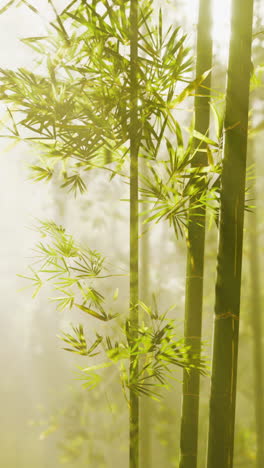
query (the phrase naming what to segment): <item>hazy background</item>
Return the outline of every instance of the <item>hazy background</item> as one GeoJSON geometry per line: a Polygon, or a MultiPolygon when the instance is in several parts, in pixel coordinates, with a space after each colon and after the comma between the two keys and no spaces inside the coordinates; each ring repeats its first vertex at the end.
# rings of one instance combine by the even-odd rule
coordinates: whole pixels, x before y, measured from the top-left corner
{"type": "MultiPolygon", "coordinates": [[[[76,199],[56,187],[56,183],[31,183],[27,166],[35,159],[32,151],[24,144],[12,148],[9,141],[1,139],[0,203],[1,223],[0,264],[1,332],[1,412],[0,465],[6,468],[57,468],[67,461],[74,467],[90,466],[94,468],[103,467],[126,466],[127,409],[116,379],[110,373],[104,386],[93,393],[82,389],[80,382],[75,380],[76,366],[80,361],[61,349],[62,345],[56,335],[71,322],[84,322],[83,315],[75,312],[59,314],[47,298],[48,294],[41,293],[34,301],[29,290],[20,290],[28,284],[16,274],[26,274],[27,266],[32,263],[34,243],[40,238],[33,228],[37,219],[53,219],[68,228],[78,239],[99,250],[128,272],[128,204],[119,200],[127,197],[127,187],[118,179],[110,183],[108,177],[100,172],[87,176],[88,193],[76,199]]],[[[149,290],[155,291],[161,308],[175,304],[180,335],[182,331],[184,303],[185,245],[181,239],[176,246],[173,232],[166,223],[161,224],[150,229],[148,239],[150,273],[149,290]]],[[[252,344],[249,322],[249,296],[248,267],[245,259],[244,266],[245,286],[243,290],[240,362],[238,393],[236,467],[253,467],[255,447],[252,366],[251,362],[252,344]]],[[[33,52],[19,41],[23,37],[44,34],[47,21],[52,15],[45,2],[35,0],[44,15],[40,19],[25,7],[12,8],[0,17],[0,68],[33,67],[33,52]]],[[[153,447],[155,451],[152,468],[177,466],[181,382],[160,404],[153,404],[153,447]],[[169,440],[174,441],[172,452],[168,445],[169,440]]],[[[213,73],[216,87],[223,90],[229,28],[228,15],[229,0],[215,1],[215,25],[214,30],[216,63],[213,73]]],[[[205,286],[204,336],[207,342],[206,353],[210,354],[214,297],[215,259],[217,232],[214,225],[208,235],[205,286]]],[[[197,1],[168,2],[164,14],[168,22],[173,20],[184,27],[189,34],[190,46],[195,40],[197,1]]],[[[202,380],[201,415],[201,468],[204,464],[207,418],[209,377],[202,380]]],[[[259,188],[263,183],[263,164],[261,157],[263,139],[260,133],[255,142],[255,149],[258,160],[257,181],[259,188]]],[[[118,283],[121,292],[119,302],[121,308],[127,307],[128,291],[128,280],[125,276],[118,283]]],[[[263,207],[259,206],[259,233],[263,231],[263,207]]],[[[89,329],[94,330],[94,321],[85,319],[89,329]]],[[[247,244],[244,255],[248,255],[247,244]]]]}

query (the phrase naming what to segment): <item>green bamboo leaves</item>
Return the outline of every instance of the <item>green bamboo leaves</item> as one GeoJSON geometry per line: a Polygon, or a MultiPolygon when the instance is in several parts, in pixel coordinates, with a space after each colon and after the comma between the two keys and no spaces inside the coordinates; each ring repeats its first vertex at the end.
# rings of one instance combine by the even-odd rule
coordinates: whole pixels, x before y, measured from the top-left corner
{"type": "MultiPolygon", "coordinates": [[[[127,314],[121,315],[105,309],[105,297],[99,285],[102,280],[114,277],[114,273],[110,274],[106,266],[106,260],[100,253],[80,245],[62,226],[58,226],[53,221],[40,222],[37,228],[43,239],[35,247],[36,259],[31,269],[33,276],[22,276],[31,282],[34,287],[34,296],[38,293],[41,287],[48,286],[52,287],[54,292],[49,299],[57,305],[57,310],[62,311],[76,308],[82,311],[87,316],[105,323],[105,333],[97,333],[94,342],[88,346],[82,324],[72,327],[73,334],[66,332],[60,337],[67,345],[67,351],[91,358],[97,355],[103,356],[103,367],[93,366],[82,368],[83,378],[89,374],[88,383],[100,382],[100,377],[97,371],[113,365],[117,366],[126,398],[129,399],[127,392],[130,388],[138,397],[143,394],[153,397],[158,397],[159,389],[168,385],[167,377],[171,374],[171,366],[178,366],[190,369],[194,366],[198,367],[202,373],[206,371],[206,362],[196,357],[189,359],[188,349],[182,340],[177,339],[177,332],[174,321],[166,318],[167,312],[159,314],[157,310],[153,310],[142,302],[138,302],[137,306],[149,320],[142,319],[137,325],[137,329],[127,314]],[[129,373],[131,356],[138,368],[138,374],[135,365],[129,373]]],[[[117,301],[114,293],[112,301],[117,301]]]]}
{"type": "MultiPolygon", "coordinates": [[[[42,37],[30,37],[22,40],[37,53],[37,64],[34,72],[23,69],[16,71],[0,70],[0,97],[8,104],[10,114],[9,137],[26,140],[35,146],[40,157],[33,168],[36,180],[45,179],[49,180],[58,165],[61,173],[63,186],[76,192],[85,190],[83,179],[87,170],[104,165],[106,153],[111,155],[111,161],[118,163],[115,170],[120,171],[122,163],[128,154],[130,116],[129,13],[129,2],[119,2],[97,1],[92,4],[78,0],[69,4],[59,16],[51,23],[49,34],[42,37]],[[102,15],[96,11],[102,9],[102,15]]],[[[160,26],[162,19],[161,15],[157,26],[151,20],[151,1],[140,2],[139,11],[138,62],[137,66],[138,100],[140,111],[138,141],[140,154],[150,159],[156,159],[166,127],[174,131],[173,109],[177,103],[177,83],[188,80],[188,73],[191,68],[189,49],[185,45],[185,37],[178,28],[170,28],[165,32],[160,26]]],[[[187,97],[194,90],[196,83],[187,86],[183,97],[187,97]]]]}
{"type": "Polygon", "coordinates": [[[61,338],[64,342],[71,346],[68,348],[63,348],[67,351],[79,354],[85,356],[93,357],[99,354],[97,350],[95,353],[96,347],[97,349],[103,339],[103,337],[99,335],[93,344],[88,348],[84,333],[84,329],[82,324],[76,327],[72,326],[73,331],[74,335],[64,332],[61,338]]]}
{"type": "MultiPolygon", "coordinates": [[[[197,356],[193,356],[191,361],[189,357],[189,349],[182,340],[177,340],[174,321],[166,318],[165,314],[155,314],[149,308],[149,326],[143,321],[139,324],[136,340],[128,320],[123,322],[121,329],[115,329],[115,339],[110,335],[103,335],[97,334],[95,340],[89,348],[84,335],[83,325],[72,327],[74,334],[65,333],[60,337],[68,346],[65,350],[88,357],[92,357],[97,355],[104,356],[104,361],[97,365],[81,368],[81,377],[86,388],[103,379],[102,371],[109,367],[114,367],[119,374],[124,394],[128,402],[130,401],[129,393],[133,392],[138,397],[144,395],[156,399],[160,398],[162,388],[169,388],[169,377],[173,378],[172,373],[173,366],[182,367],[190,370],[194,367],[198,367],[201,373],[206,373],[206,363],[197,356]],[[132,357],[135,364],[132,369],[130,363],[132,357]]],[[[146,305],[140,304],[141,309],[146,311],[146,305]]]]}
{"type": "Polygon", "coordinates": [[[33,273],[33,277],[26,276],[26,278],[32,280],[36,288],[34,294],[46,283],[52,281],[56,295],[51,298],[57,305],[57,309],[61,311],[75,306],[84,312],[103,321],[110,320],[115,316],[104,311],[104,297],[94,286],[94,281],[99,278],[110,276],[104,264],[104,258],[97,252],[83,247],[74,241],[73,237],[65,232],[64,228],[58,226],[53,222],[46,222],[41,222],[37,228],[44,239],[36,245],[35,251],[36,255],[36,261],[31,269],[33,273]]]}

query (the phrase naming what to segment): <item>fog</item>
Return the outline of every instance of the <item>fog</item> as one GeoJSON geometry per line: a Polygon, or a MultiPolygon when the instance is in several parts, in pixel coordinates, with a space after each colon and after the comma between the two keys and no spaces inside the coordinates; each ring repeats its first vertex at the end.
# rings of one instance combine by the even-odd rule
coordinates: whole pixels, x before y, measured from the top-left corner
{"type": "MultiPolygon", "coordinates": [[[[129,293],[129,187],[118,176],[111,180],[107,172],[96,170],[88,172],[86,178],[87,192],[76,197],[59,187],[56,178],[48,183],[31,181],[29,166],[35,162],[34,150],[25,143],[16,144],[5,138],[6,106],[1,103],[2,120],[0,145],[1,163],[0,181],[1,239],[0,247],[1,347],[1,412],[0,465],[6,468],[59,468],[65,463],[72,468],[127,467],[128,408],[117,376],[109,370],[102,385],[94,390],[82,389],[78,366],[85,365],[82,357],[63,351],[64,344],[57,336],[70,329],[70,324],[84,323],[89,339],[93,337],[98,328],[93,319],[76,310],[59,312],[49,298],[52,289],[46,288],[32,299],[33,289],[28,281],[20,276],[30,274],[28,267],[35,262],[34,247],[41,237],[36,229],[39,220],[52,220],[62,225],[80,242],[102,253],[120,276],[104,282],[105,291],[120,289],[115,308],[120,312],[127,308],[129,293]]],[[[169,313],[176,320],[179,337],[183,336],[186,248],[184,239],[175,240],[173,229],[167,221],[141,227],[141,232],[148,230],[142,237],[140,257],[147,256],[149,297],[154,293],[160,309],[164,311],[174,304],[174,311],[169,313]]],[[[254,425],[252,345],[252,333],[250,326],[249,239],[248,234],[251,222],[250,213],[246,215],[244,268],[237,415],[235,467],[255,467],[256,437],[254,425]]],[[[12,69],[23,67],[34,70],[34,52],[19,40],[24,37],[44,35],[47,25],[54,14],[50,6],[39,1],[40,17],[26,7],[12,8],[0,16],[0,67],[12,69]]],[[[175,371],[176,382],[160,402],[151,401],[152,434],[151,441],[153,450],[152,467],[178,466],[179,442],[179,424],[181,409],[181,369],[175,371]]],[[[211,349],[215,279],[216,275],[217,227],[212,223],[207,235],[203,330],[204,352],[210,359],[211,349]]],[[[216,25],[214,31],[216,64],[213,72],[215,89],[224,91],[228,41],[221,45],[221,29],[227,41],[229,24],[227,20],[219,21],[223,11],[215,6],[216,25]]],[[[180,15],[168,1],[166,21],[178,21],[187,32],[189,44],[193,45],[195,40],[197,1],[180,1],[180,15]]],[[[200,468],[205,467],[208,408],[210,377],[202,377],[200,421],[200,468]]],[[[263,136],[260,132],[254,141],[257,164],[257,189],[260,199],[263,181],[263,136]]],[[[260,250],[263,254],[263,208],[260,200],[258,210],[260,250]]],[[[257,95],[256,105],[263,114],[263,102],[257,95]]],[[[227,2],[221,2],[224,11],[228,8],[227,2]]],[[[188,121],[191,113],[184,113],[184,119],[188,121]]],[[[59,8],[65,2],[56,2],[59,8]]]]}

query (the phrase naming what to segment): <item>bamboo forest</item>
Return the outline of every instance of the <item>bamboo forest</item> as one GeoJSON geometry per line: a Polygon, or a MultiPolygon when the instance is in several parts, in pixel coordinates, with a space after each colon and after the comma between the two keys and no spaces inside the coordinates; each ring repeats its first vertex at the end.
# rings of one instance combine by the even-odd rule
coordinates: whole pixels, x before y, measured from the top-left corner
{"type": "Polygon", "coordinates": [[[264,211],[262,203],[264,175],[264,0],[48,0],[0,0],[0,48],[1,259],[2,336],[1,341],[1,410],[0,467],[9,468],[264,468],[264,437],[263,274],[264,211]]]}

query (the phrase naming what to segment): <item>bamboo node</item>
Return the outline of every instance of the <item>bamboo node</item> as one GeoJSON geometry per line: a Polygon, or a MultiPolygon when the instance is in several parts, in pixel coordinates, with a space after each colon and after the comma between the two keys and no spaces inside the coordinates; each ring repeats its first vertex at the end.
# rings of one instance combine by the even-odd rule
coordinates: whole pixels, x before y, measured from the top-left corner
{"type": "Polygon", "coordinates": [[[192,456],[190,457],[195,457],[197,456],[197,452],[184,452],[186,453],[181,453],[181,457],[188,457],[192,456]]]}
{"type": "Polygon", "coordinates": [[[185,336],[185,339],[196,339],[201,340],[201,336],[185,336]]]}
{"type": "Polygon", "coordinates": [[[225,312],[227,313],[220,314],[216,314],[215,316],[215,320],[226,319],[232,317],[230,318],[234,318],[233,319],[238,321],[239,320],[239,316],[234,314],[231,312],[225,312]]]}
{"type": "Polygon", "coordinates": [[[190,275],[185,277],[187,278],[185,279],[203,279],[203,276],[199,275],[190,275]]]}

